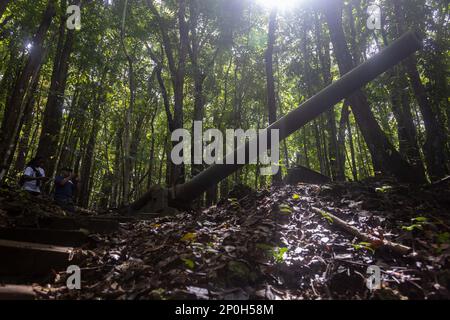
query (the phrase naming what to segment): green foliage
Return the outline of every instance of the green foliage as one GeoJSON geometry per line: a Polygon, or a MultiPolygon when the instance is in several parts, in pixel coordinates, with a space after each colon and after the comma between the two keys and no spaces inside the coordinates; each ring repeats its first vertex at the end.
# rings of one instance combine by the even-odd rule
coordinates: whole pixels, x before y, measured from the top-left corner
{"type": "Polygon", "coordinates": [[[262,243],[258,243],[256,246],[257,248],[265,251],[268,256],[273,258],[276,263],[282,263],[284,260],[285,255],[290,250],[286,247],[275,247],[269,244],[262,243]]]}
{"type": "MultiPolygon", "coordinates": [[[[91,192],[90,206],[95,208],[104,202],[113,208],[123,204],[123,186],[129,186],[132,201],[146,191],[148,185],[166,183],[169,142],[168,117],[175,115],[174,86],[167,50],[158,17],[150,11],[146,1],[129,1],[123,40],[132,61],[135,84],[135,106],[127,119],[131,98],[129,64],[120,40],[124,1],[84,1],[82,8],[82,28],[75,36],[64,97],[61,134],[56,140],[64,162],[75,168],[92,168],[88,178],[91,192]],[[169,105],[166,111],[157,72],[156,63],[150,55],[150,48],[161,65],[161,78],[169,98],[169,105]],[[89,141],[94,144],[93,163],[83,163],[89,141]],[[124,182],[124,163],[131,161],[130,181],[124,182]],[[125,137],[130,137],[133,150],[124,150],[125,137]],[[91,141],[90,136],[97,121],[99,128],[91,141]],[[123,124],[129,120],[129,129],[123,124]]],[[[198,13],[194,13],[189,1],[185,16],[188,27],[197,26],[188,32],[190,50],[186,51],[182,126],[191,129],[196,101],[196,69],[204,76],[201,95],[204,106],[202,112],[205,128],[265,128],[268,124],[265,54],[267,47],[267,11],[253,1],[208,0],[197,1],[198,13]],[[194,64],[192,48],[198,48],[194,64]]],[[[330,33],[322,14],[305,4],[298,9],[278,13],[275,48],[273,56],[278,118],[283,116],[326,86],[328,71],[333,81],[339,77],[339,69],[330,46],[330,33]],[[319,57],[327,52],[330,57],[319,57]]],[[[405,18],[402,22],[404,29],[419,29],[426,39],[424,49],[418,55],[418,71],[443,128],[447,128],[450,121],[446,73],[449,63],[449,54],[445,51],[450,45],[448,34],[448,7],[443,1],[429,0],[426,6],[417,1],[404,1],[405,18]]],[[[3,119],[15,82],[26,63],[31,39],[38,29],[47,0],[12,0],[0,20],[0,121],[3,119]]],[[[339,160],[331,151],[333,133],[331,122],[340,130],[343,105],[341,100],[330,113],[331,121],[325,113],[288,138],[281,148],[279,166],[284,173],[296,163],[332,176],[332,164],[339,160]]],[[[353,5],[352,17],[344,10],[344,29],[352,53],[371,55],[396,38],[397,23],[392,2],[381,1],[386,20],[385,34],[366,32],[366,1],[346,1],[346,5],[353,5]],[[350,20],[355,24],[356,35],[351,35],[350,20]]],[[[31,134],[41,132],[57,49],[61,9],[58,2],[58,12],[46,36],[44,46],[46,50],[34,96],[30,125],[23,127],[18,138],[27,137],[27,161],[31,158],[40,140],[31,134]]],[[[375,118],[391,142],[403,152],[397,116],[394,111],[392,98],[397,96],[395,83],[401,83],[399,75],[382,75],[366,87],[365,91],[375,118]]],[[[359,180],[371,176],[374,172],[369,149],[351,111],[348,124],[344,123],[342,148],[346,178],[353,179],[353,170],[359,180]]],[[[179,7],[178,1],[160,1],[156,7],[167,31],[175,65],[179,63],[181,45],[177,11],[179,7]]],[[[243,167],[238,175],[229,178],[229,182],[240,182],[256,188],[264,188],[270,185],[271,179],[260,175],[258,165],[243,167]]],[[[411,87],[407,83],[401,86],[415,123],[422,124],[423,120],[411,87]]],[[[421,124],[417,129],[417,143],[421,147],[427,134],[421,124]]],[[[420,229],[424,221],[414,221],[406,230],[420,229]]],[[[289,206],[280,206],[280,214],[293,214],[289,206]]],[[[379,194],[388,193],[391,187],[386,185],[376,189],[379,194]]],[[[236,199],[229,199],[231,204],[237,211],[241,207],[236,199]]],[[[191,167],[186,165],[186,181],[191,178],[191,167]]],[[[291,199],[298,201],[301,196],[294,194],[291,199]]],[[[13,163],[18,159],[16,150],[13,163]]],[[[449,139],[449,131],[443,132],[449,139]]],[[[331,217],[324,215],[331,223],[331,217]]]]}
{"type": "Polygon", "coordinates": [[[289,205],[285,204],[280,204],[278,210],[279,208],[279,213],[285,215],[291,215],[293,211],[291,207],[289,205]]]}
{"type": "Polygon", "coordinates": [[[284,255],[288,252],[288,248],[284,247],[280,248],[278,247],[273,250],[273,256],[275,260],[275,262],[280,263],[282,263],[284,260],[284,255]]]}
{"type": "Polygon", "coordinates": [[[437,234],[437,242],[440,244],[446,244],[450,243],[450,232],[445,232],[437,234]]]}
{"type": "Polygon", "coordinates": [[[192,269],[194,269],[195,265],[195,262],[193,260],[185,258],[180,259],[183,261],[187,268],[192,269]]]}
{"type": "Polygon", "coordinates": [[[322,211],[320,212],[323,218],[327,220],[330,224],[333,224],[333,219],[329,214],[324,211],[322,211]]]}
{"type": "Polygon", "coordinates": [[[375,251],[373,247],[372,248],[371,243],[365,242],[359,242],[358,244],[354,244],[352,245],[355,249],[356,250],[367,250],[371,252],[371,253],[375,253],[375,251]]]}
{"type": "Polygon", "coordinates": [[[412,222],[416,222],[408,226],[402,226],[402,229],[410,232],[416,230],[423,230],[423,226],[428,223],[428,219],[425,217],[418,217],[411,219],[412,222]]]}
{"type": "Polygon", "coordinates": [[[386,186],[379,187],[381,188],[376,188],[375,191],[379,193],[385,193],[392,189],[392,186],[384,185],[386,186]]]}

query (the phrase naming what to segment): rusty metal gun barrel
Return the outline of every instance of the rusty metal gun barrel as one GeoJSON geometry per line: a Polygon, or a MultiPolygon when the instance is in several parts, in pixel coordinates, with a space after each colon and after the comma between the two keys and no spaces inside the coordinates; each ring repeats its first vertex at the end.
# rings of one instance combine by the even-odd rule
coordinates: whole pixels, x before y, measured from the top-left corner
{"type": "MultiPolygon", "coordinates": [[[[415,32],[410,31],[404,35],[380,52],[352,70],[330,85],[275,122],[267,128],[268,133],[272,129],[279,129],[279,138],[282,140],[301,128],[306,124],[360,88],[364,86],[381,74],[386,71],[417,51],[422,48],[422,42],[415,32]]],[[[176,187],[175,197],[176,202],[188,202],[194,200],[207,190],[227,177],[244,165],[240,164],[214,164],[199,174],[189,181],[176,187]]],[[[139,210],[146,202],[147,194],[131,205],[131,210],[139,210]]],[[[237,148],[234,151],[236,157],[237,148]]]]}

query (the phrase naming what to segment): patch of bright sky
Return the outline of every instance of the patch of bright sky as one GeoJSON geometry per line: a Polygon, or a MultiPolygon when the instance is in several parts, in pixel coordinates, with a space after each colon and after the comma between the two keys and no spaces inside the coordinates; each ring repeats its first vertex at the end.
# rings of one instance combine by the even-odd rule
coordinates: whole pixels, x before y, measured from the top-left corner
{"type": "Polygon", "coordinates": [[[268,9],[276,8],[281,12],[285,12],[294,9],[294,8],[299,6],[301,3],[305,1],[306,0],[255,0],[258,4],[268,9]]]}

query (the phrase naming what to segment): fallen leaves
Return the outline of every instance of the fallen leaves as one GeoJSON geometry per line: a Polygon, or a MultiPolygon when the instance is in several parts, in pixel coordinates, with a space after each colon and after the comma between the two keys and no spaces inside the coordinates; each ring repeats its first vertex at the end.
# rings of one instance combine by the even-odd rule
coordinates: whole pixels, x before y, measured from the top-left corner
{"type": "Polygon", "coordinates": [[[425,202],[418,206],[418,196],[392,183],[380,193],[385,183],[364,184],[348,183],[322,186],[308,185],[286,186],[255,192],[241,186],[245,192],[235,192],[217,205],[203,210],[182,213],[174,217],[161,217],[149,222],[125,224],[118,234],[98,239],[98,247],[93,250],[95,254],[87,257],[82,268],[90,268],[83,275],[82,291],[76,292],[55,289],[64,285],[65,275],[61,274],[58,281],[41,297],[61,299],[65,298],[86,299],[92,298],[133,299],[347,299],[402,299],[418,297],[449,297],[450,276],[445,272],[450,264],[448,216],[436,212],[449,213],[448,208],[438,203],[425,202]],[[395,240],[417,248],[425,258],[413,260],[384,252],[376,241],[363,243],[334,228],[327,217],[315,214],[310,208],[314,206],[326,209],[366,233],[376,235],[382,240],[395,240]],[[367,266],[376,264],[382,269],[383,290],[371,294],[365,284],[367,266]],[[424,224],[418,235],[401,228],[411,222],[424,224]],[[438,217],[441,222],[431,225],[419,218],[428,216],[425,211],[438,217]],[[432,233],[428,228],[437,228],[432,233]]]}

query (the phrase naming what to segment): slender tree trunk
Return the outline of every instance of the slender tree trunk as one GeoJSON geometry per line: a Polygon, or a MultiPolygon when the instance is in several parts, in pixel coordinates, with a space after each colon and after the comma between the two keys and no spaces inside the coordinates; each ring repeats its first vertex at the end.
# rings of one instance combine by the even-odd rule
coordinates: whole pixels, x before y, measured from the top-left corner
{"type": "MultiPolygon", "coordinates": [[[[426,139],[423,148],[427,165],[428,172],[431,179],[435,180],[443,177],[450,172],[447,166],[447,153],[444,133],[431,104],[425,88],[420,78],[419,72],[417,68],[417,62],[416,57],[412,56],[405,60],[403,64],[410,81],[411,86],[419,106],[423,119],[426,132],[426,139]]],[[[397,33],[402,34],[404,29],[402,24],[405,19],[404,11],[402,11],[403,1],[399,0],[393,0],[394,10],[397,21],[397,33]]]]}
{"type": "MultiPolygon", "coordinates": [[[[68,30],[66,35],[66,21],[65,16],[63,13],[60,18],[60,27],[58,43],[53,64],[52,76],[49,94],[44,114],[37,155],[45,159],[47,175],[52,176],[55,170],[57,159],[58,142],[60,137],[60,133],[62,125],[62,112],[69,66],[69,61],[74,42],[75,35],[73,30],[68,30]]],[[[65,5],[62,4],[61,8],[65,13],[65,5]]]]}
{"type": "Polygon", "coordinates": [[[123,187],[122,189],[123,193],[122,197],[123,201],[123,205],[128,205],[130,198],[130,185],[133,168],[133,161],[131,151],[132,138],[130,137],[132,116],[135,102],[135,81],[133,59],[127,50],[125,43],[125,27],[128,5],[128,0],[125,0],[123,10],[121,30],[121,41],[122,49],[128,62],[128,72],[130,96],[129,105],[125,113],[123,137],[122,141],[123,143],[122,149],[123,151],[123,187]]]}
{"type": "Polygon", "coordinates": [[[426,132],[426,140],[423,146],[426,161],[429,174],[432,180],[444,177],[449,171],[446,165],[447,161],[445,139],[440,125],[434,112],[424,87],[420,79],[420,76],[417,70],[415,58],[410,58],[404,63],[412,87],[422,115],[426,132]]]}
{"type": "Polygon", "coordinates": [[[320,172],[321,174],[326,175],[325,165],[324,165],[322,148],[319,130],[319,125],[317,120],[316,119],[313,123],[314,134],[315,144],[317,155],[317,159],[319,164],[320,172]]]}
{"type": "Polygon", "coordinates": [[[85,122],[84,119],[85,113],[88,106],[87,102],[85,101],[86,97],[81,97],[80,91],[82,90],[79,84],[76,87],[75,92],[73,96],[69,114],[67,122],[67,135],[63,143],[61,148],[61,152],[59,158],[59,170],[63,167],[72,167],[74,160],[74,156],[77,149],[77,145],[81,134],[83,129],[82,129],[85,122]]]}
{"type": "Polygon", "coordinates": [[[33,123],[33,108],[36,101],[36,97],[35,95],[39,82],[37,78],[36,78],[33,84],[32,82],[30,93],[31,91],[30,97],[27,102],[25,107],[24,114],[22,119],[23,125],[19,126],[24,128],[22,130],[22,134],[20,137],[17,149],[17,157],[15,163],[15,171],[19,172],[23,170],[25,166],[28,153],[29,149],[28,149],[33,123]]]}
{"type": "MultiPolygon", "coordinates": [[[[330,162],[332,177],[334,180],[341,181],[345,180],[345,158],[342,153],[338,151],[343,147],[339,145],[343,141],[345,149],[345,140],[338,140],[338,136],[336,124],[336,120],[334,108],[331,109],[326,112],[327,121],[327,125],[329,133],[329,138],[328,145],[330,162]]],[[[316,14],[315,21],[315,27],[319,59],[322,67],[322,73],[324,85],[327,86],[332,83],[331,66],[331,60],[329,44],[329,40],[323,41],[322,28],[319,19],[316,14]]]]}
{"type": "MultiPolygon", "coordinates": [[[[349,141],[351,154],[352,168],[352,173],[355,180],[356,182],[358,179],[358,170],[356,160],[356,152],[355,150],[352,129],[350,122],[349,114],[347,112],[347,125],[349,133],[349,141]]],[[[362,163],[363,167],[366,168],[366,162],[362,163]]],[[[359,139],[358,130],[356,129],[358,140],[359,142],[359,139]]]]}
{"type": "MultiPolygon", "coordinates": [[[[178,21],[179,41],[178,60],[176,64],[175,57],[172,43],[169,34],[166,23],[160,15],[154,4],[151,0],[147,0],[147,4],[150,10],[155,16],[158,22],[164,48],[167,58],[173,87],[174,95],[173,131],[183,127],[184,120],[183,113],[184,90],[186,57],[187,57],[189,44],[188,27],[185,19],[186,11],[186,0],[178,0],[178,8],[177,15],[178,21]]],[[[185,181],[184,165],[174,165],[170,162],[170,156],[168,162],[170,170],[169,185],[174,186],[185,181]]]]}
{"type": "MultiPolygon", "coordinates": [[[[426,182],[426,177],[421,175],[405,160],[402,157],[389,141],[381,129],[370,109],[366,96],[362,90],[358,90],[348,98],[359,127],[369,148],[376,171],[380,170],[384,172],[395,176],[402,181],[407,181],[426,182]]],[[[325,14],[337,62],[342,76],[351,70],[354,66],[353,60],[348,48],[343,30],[342,21],[342,1],[333,1],[326,6],[325,10],[325,14]]]]}
{"type": "MultiPolygon", "coordinates": [[[[393,69],[388,71],[387,74],[392,82],[392,89],[390,94],[392,110],[397,122],[397,131],[400,153],[404,155],[411,164],[425,176],[425,168],[421,158],[420,151],[417,140],[417,134],[411,111],[411,103],[408,88],[407,80],[400,67],[396,67],[393,69]]],[[[389,44],[386,32],[382,30],[383,43],[386,48],[389,44]]]]}
{"type": "Polygon", "coordinates": [[[158,107],[156,104],[155,110],[150,120],[151,132],[151,144],[149,162],[147,189],[149,189],[152,185],[153,178],[155,165],[155,139],[156,141],[155,134],[155,130],[154,123],[156,116],[158,112],[158,107]]]}
{"type": "Polygon", "coordinates": [[[37,75],[45,53],[43,46],[44,40],[53,18],[55,14],[55,9],[54,0],[50,0],[43,15],[41,23],[32,41],[33,46],[30,53],[27,61],[23,69],[18,77],[12,90],[4,117],[2,127],[0,131],[0,153],[1,157],[0,170],[0,184],[2,184],[10,165],[11,155],[15,149],[15,141],[17,141],[17,137],[21,120],[26,103],[26,98],[29,94],[30,84],[37,75]]]}
{"type": "MultiPolygon", "coordinates": [[[[200,69],[198,58],[199,54],[199,40],[197,37],[197,24],[199,17],[198,7],[196,1],[190,1],[190,18],[189,22],[190,32],[190,48],[189,53],[191,62],[192,62],[194,86],[194,105],[193,122],[198,121],[203,121],[204,115],[204,104],[203,83],[206,77],[200,69]]],[[[194,163],[194,147],[193,146],[191,155],[192,161],[191,172],[192,178],[203,171],[203,164],[198,164],[194,163]]],[[[194,123],[191,127],[193,132],[194,123]]]]}
{"type": "Polygon", "coordinates": [[[92,114],[92,126],[82,162],[81,179],[80,193],[78,198],[79,200],[79,205],[86,208],[89,206],[90,197],[93,181],[93,177],[92,172],[93,172],[95,148],[97,140],[97,136],[100,129],[101,109],[105,102],[106,98],[106,94],[104,90],[105,80],[108,72],[108,68],[104,67],[100,82],[100,84],[95,86],[94,102],[91,106],[92,114]]]}
{"type": "Polygon", "coordinates": [[[122,185],[121,164],[121,154],[122,134],[123,128],[121,127],[117,129],[115,137],[114,168],[114,179],[113,189],[110,206],[113,207],[118,207],[121,202],[120,198],[121,190],[120,186],[122,185]]]}
{"type": "Polygon", "coordinates": [[[311,168],[308,153],[308,141],[307,136],[308,138],[307,129],[310,126],[306,126],[303,131],[303,141],[305,160],[305,165],[307,168],[311,168]]]}

